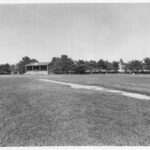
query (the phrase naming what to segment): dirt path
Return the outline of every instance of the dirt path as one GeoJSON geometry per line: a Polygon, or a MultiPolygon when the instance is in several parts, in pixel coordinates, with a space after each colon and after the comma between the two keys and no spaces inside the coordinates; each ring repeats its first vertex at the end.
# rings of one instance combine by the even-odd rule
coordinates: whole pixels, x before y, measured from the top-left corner
{"type": "Polygon", "coordinates": [[[72,87],[70,88],[79,89],[85,89],[99,91],[106,92],[115,93],[119,95],[130,97],[144,100],[150,100],[150,96],[148,96],[143,94],[128,92],[119,90],[115,90],[102,87],[98,86],[83,85],[79,84],[70,83],[57,81],[46,79],[38,79],[41,81],[55,83],[63,85],[67,85],[72,87]]]}

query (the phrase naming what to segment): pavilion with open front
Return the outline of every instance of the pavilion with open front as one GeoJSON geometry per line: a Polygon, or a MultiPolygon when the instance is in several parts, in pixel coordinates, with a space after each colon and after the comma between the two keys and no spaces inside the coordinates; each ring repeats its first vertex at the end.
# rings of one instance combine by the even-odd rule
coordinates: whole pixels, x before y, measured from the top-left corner
{"type": "Polygon", "coordinates": [[[50,62],[34,62],[36,63],[32,63],[25,65],[25,74],[49,74],[49,66],[50,62]]]}

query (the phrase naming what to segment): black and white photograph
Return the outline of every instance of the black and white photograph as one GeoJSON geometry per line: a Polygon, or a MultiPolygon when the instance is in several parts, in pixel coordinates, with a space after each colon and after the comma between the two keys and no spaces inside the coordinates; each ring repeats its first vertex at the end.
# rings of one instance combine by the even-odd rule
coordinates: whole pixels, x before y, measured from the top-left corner
{"type": "Polygon", "coordinates": [[[100,147],[113,146],[150,146],[150,3],[110,3],[70,3],[21,3],[0,3],[0,148],[5,147],[56,147],[83,146],[87,147],[92,146],[100,147]]]}

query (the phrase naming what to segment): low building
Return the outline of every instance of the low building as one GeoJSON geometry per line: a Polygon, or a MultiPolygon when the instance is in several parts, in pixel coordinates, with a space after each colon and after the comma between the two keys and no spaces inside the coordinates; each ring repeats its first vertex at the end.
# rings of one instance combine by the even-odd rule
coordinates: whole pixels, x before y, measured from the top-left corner
{"type": "Polygon", "coordinates": [[[32,63],[25,65],[25,74],[49,74],[49,66],[50,62],[34,62],[36,63],[32,63]]]}

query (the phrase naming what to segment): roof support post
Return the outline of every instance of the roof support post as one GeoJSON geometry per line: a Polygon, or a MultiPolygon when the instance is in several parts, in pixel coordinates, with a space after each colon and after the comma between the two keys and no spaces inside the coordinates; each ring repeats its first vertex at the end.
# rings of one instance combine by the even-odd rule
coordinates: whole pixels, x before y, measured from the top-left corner
{"type": "Polygon", "coordinates": [[[25,74],[27,71],[27,66],[25,66],[25,74]]]}
{"type": "Polygon", "coordinates": [[[47,74],[48,72],[48,64],[47,66],[47,74]]]}

